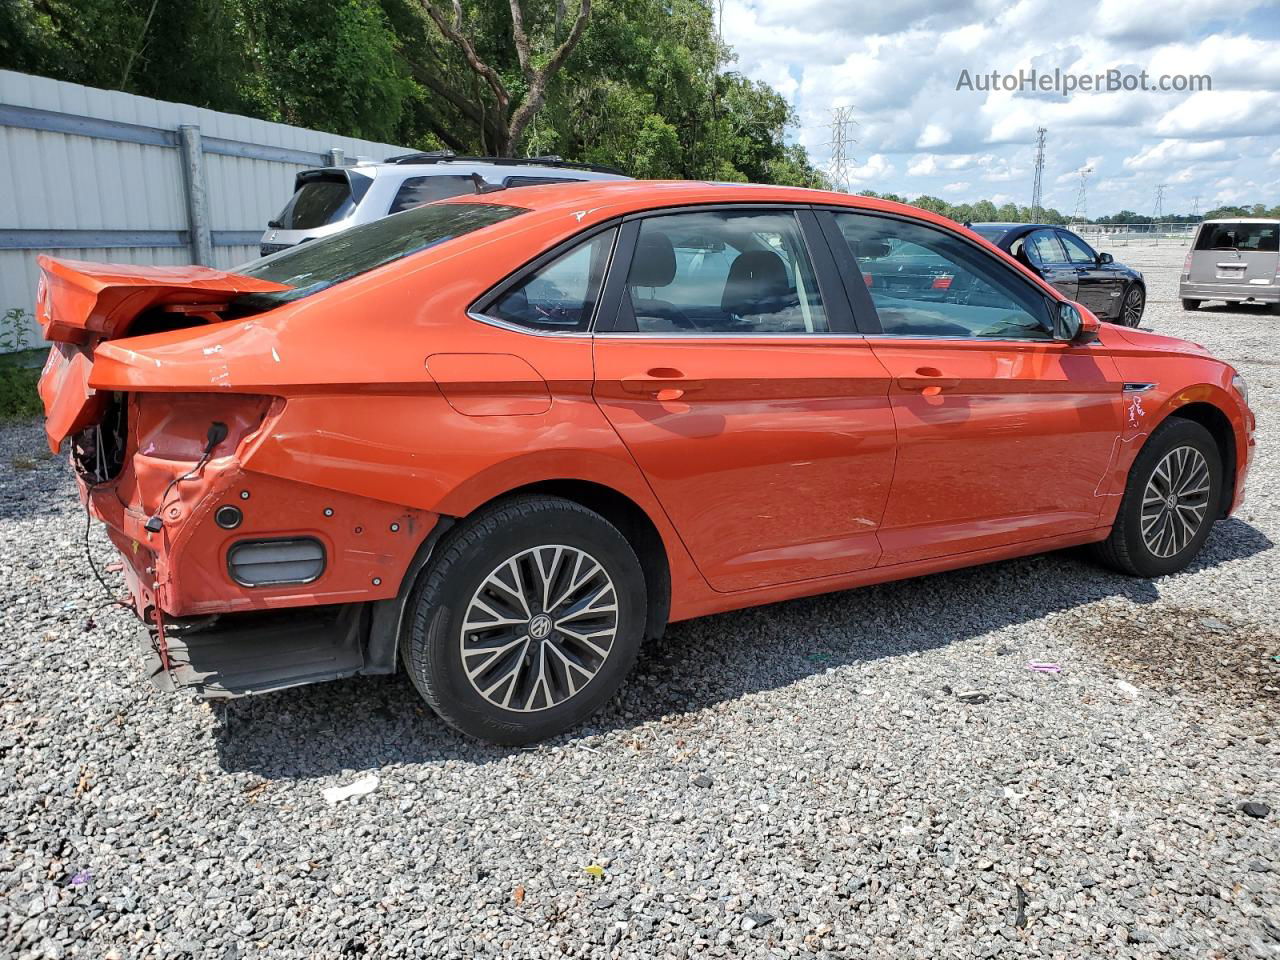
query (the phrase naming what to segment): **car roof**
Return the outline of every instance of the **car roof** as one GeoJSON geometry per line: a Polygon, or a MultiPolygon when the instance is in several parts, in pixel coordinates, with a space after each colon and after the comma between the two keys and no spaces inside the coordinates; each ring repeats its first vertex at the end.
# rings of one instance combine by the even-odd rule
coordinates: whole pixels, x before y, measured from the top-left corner
{"type": "Polygon", "coordinates": [[[1280,218],[1261,218],[1239,217],[1228,217],[1201,221],[1202,224],[1231,223],[1249,223],[1272,224],[1280,223],[1280,218]]]}
{"type": "Polygon", "coordinates": [[[450,198],[440,203],[498,203],[546,213],[569,211],[583,224],[628,214],[671,207],[723,204],[771,204],[836,206],[902,215],[955,230],[961,226],[956,221],[908,204],[839,192],[787,186],[699,181],[629,180],[594,180],[522,187],[508,196],[505,190],[450,198]]]}

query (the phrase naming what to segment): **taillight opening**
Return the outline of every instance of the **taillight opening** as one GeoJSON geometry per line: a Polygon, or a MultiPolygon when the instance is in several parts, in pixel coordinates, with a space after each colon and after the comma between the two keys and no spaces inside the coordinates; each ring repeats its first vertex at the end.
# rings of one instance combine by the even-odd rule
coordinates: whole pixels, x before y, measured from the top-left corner
{"type": "Polygon", "coordinates": [[[115,479],[123,468],[127,451],[128,422],[127,417],[127,394],[113,392],[109,397],[104,415],[99,422],[77,433],[73,438],[72,461],[78,474],[91,485],[105,483],[115,479]]]}

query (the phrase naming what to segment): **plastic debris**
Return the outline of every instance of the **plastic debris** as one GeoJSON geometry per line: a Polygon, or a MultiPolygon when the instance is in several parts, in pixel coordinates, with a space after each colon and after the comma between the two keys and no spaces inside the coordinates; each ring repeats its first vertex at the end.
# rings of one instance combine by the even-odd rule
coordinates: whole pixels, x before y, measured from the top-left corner
{"type": "Polygon", "coordinates": [[[1061,672],[1062,668],[1060,664],[1047,662],[1029,661],[1027,664],[1027,668],[1032,671],[1050,674],[1057,674],[1061,672]]]}
{"type": "Polygon", "coordinates": [[[1134,697],[1138,696],[1140,692],[1138,688],[1133,684],[1123,680],[1116,680],[1115,682],[1117,687],[1123,692],[1129,696],[1134,697]]]}
{"type": "Polygon", "coordinates": [[[605,875],[604,868],[596,864],[592,864],[583,868],[584,872],[585,873],[597,879],[603,879],[605,875]]]}
{"type": "Polygon", "coordinates": [[[322,792],[325,801],[331,805],[335,805],[344,800],[354,797],[362,796],[372,793],[379,786],[379,778],[375,775],[370,775],[345,786],[327,788],[322,792]]]}

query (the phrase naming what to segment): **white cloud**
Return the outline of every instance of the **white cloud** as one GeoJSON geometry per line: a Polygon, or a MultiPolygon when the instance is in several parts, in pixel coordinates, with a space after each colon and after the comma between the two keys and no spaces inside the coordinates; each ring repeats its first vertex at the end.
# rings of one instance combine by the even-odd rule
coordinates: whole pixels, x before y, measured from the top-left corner
{"type": "Polygon", "coordinates": [[[852,167],[849,172],[850,183],[865,183],[869,181],[881,181],[890,176],[894,173],[894,168],[884,155],[874,154],[865,163],[852,167]]]}
{"type": "Polygon", "coordinates": [[[973,201],[1002,191],[1024,204],[1030,197],[1036,128],[1047,127],[1046,204],[1071,210],[1081,166],[1095,166],[1089,189],[1107,202],[1090,206],[1094,214],[1150,207],[1155,182],[1169,182],[1176,206],[1200,191],[1207,197],[1225,162],[1235,163],[1260,192],[1254,202],[1278,202],[1275,166],[1280,166],[1280,66],[1271,30],[1259,29],[1269,0],[1147,0],[1079,0],[1067,16],[1058,0],[905,0],[895,5],[836,0],[727,0],[723,25],[725,39],[739,54],[735,69],[771,83],[792,100],[801,124],[794,134],[820,165],[828,162],[831,106],[850,105],[857,119],[850,153],[871,158],[857,168],[858,181],[870,188],[913,196],[967,184],[973,201]],[[1062,95],[956,90],[959,75],[1032,69],[1104,75],[1110,69],[1161,74],[1206,73],[1212,77],[1212,90],[1195,93],[1140,90],[1062,95]]]}

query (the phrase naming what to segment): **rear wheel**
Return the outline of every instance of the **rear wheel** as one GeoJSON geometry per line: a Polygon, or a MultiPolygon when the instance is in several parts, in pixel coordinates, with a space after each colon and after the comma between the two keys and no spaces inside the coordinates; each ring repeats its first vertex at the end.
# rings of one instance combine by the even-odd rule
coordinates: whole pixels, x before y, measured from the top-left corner
{"type": "Polygon", "coordinates": [[[1139,284],[1133,284],[1126,290],[1122,303],[1120,314],[1121,323],[1128,327],[1138,327],[1144,312],[1145,304],[1145,292],[1139,284]]]}
{"type": "Polygon", "coordinates": [[[1190,311],[1197,310],[1201,304],[1201,301],[1197,299],[1193,299],[1183,298],[1181,301],[1182,309],[1190,311]]]}
{"type": "Polygon", "coordinates": [[[1222,466],[1217,446],[1208,431],[1198,423],[1173,417],[1160,425],[1147,441],[1132,466],[1113,529],[1108,539],[1096,546],[1101,561],[1121,571],[1145,578],[1173,573],[1185,568],[1200,550],[1212,528],[1220,502],[1222,485],[1222,466]]]}
{"type": "Polygon", "coordinates": [[[614,695],[633,664],[642,639],[646,613],[646,586],[639,560],[622,534],[601,516],[571,501],[550,497],[523,497],[504,502],[462,523],[441,546],[414,598],[413,619],[402,651],[407,670],[423,698],[448,724],[473,737],[505,745],[525,744],[559,734],[583,721],[614,695]]]}

